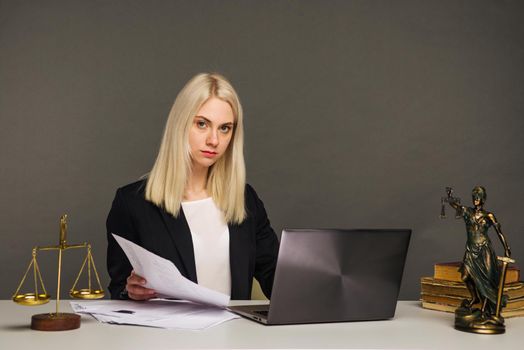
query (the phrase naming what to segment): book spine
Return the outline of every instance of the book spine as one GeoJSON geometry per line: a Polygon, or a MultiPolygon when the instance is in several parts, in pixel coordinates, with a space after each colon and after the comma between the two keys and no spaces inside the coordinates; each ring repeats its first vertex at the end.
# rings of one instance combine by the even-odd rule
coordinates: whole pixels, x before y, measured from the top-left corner
{"type": "MultiPolygon", "coordinates": [[[[422,301],[422,307],[426,309],[445,312],[451,313],[455,313],[456,307],[454,306],[441,304],[429,302],[422,301]]],[[[501,313],[501,314],[504,318],[508,318],[520,316],[524,316],[524,308],[521,308],[517,309],[509,310],[503,309],[501,313]]]]}
{"type": "MultiPolygon", "coordinates": [[[[434,278],[444,280],[458,282],[462,282],[461,273],[459,270],[461,263],[444,263],[442,264],[434,264],[434,278]]],[[[520,277],[520,271],[514,267],[507,270],[505,284],[513,283],[519,281],[520,277]]]]}

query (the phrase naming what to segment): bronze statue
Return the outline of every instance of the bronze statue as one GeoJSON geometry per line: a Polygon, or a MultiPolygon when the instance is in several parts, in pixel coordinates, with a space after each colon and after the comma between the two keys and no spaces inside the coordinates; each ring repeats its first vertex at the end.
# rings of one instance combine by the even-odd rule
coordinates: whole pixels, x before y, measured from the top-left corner
{"type": "MultiPolygon", "coordinates": [[[[442,204],[447,203],[456,210],[456,218],[464,218],[467,234],[466,249],[460,270],[462,278],[472,298],[464,300],[461,306],[455,312],[455,328],[469,332],[491,334],[504,333],[504,320],[500,314],[500,310],[506,304],[506,298],[502,293],[507,265],[514,261],[510,258],[511,252],[501,228],[493,213],[487,211],[483,208],[486,198],[486,191],[483,187],[477,186],[472,191],[473,207],[461,206],[459,198],[453,197],[453,191],[451,187],[446,188],[447,196],[442,199],[442,204]],[[504,249],[504,257],[497,257],[487,232],[490,227],[494,228],[504,249]],[[498,260],[502,261],[503,269],[499,268],[498,260]]],[[[445,217],[444,209],[441,210],[441,217],[445,217]]]]}

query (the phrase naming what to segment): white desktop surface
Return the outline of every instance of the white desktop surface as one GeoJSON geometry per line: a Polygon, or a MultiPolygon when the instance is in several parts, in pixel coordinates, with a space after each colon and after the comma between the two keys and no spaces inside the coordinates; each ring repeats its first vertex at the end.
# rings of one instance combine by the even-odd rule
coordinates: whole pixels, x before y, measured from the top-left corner
{"type": "MultiPolygon", "coordinates": [[[[51,302],[45,305],[34,307],[20,306],[8,300],[1,300],[0,305],[0,349],[84,349],[94,350],[103,349],[152,349],[205,348],[334,348],[397,349],[522,349],[524,345],[524,317],[506,319],[506,333],[501,335],[480,335],[461,332],[453,328],[454,314],[445,313],[422,309],[419,301],[399,301],[394,319],[382,321],[277,326],[265,326],[246,319],[236,319],[203,331],[181,331],[132,326],[126,326],[103,324],[86,315],[82,315],[82,323],[79,329],[70,331],[54,332],[33,331],[29,327],[31,315],[41,313],[54,312],[55,304],[51,302]]],[[[72,312],[68,301],[61,301],[62,312],[72,312]]],[[[251,302],[233,302],[238,305],[251,302]]]]}

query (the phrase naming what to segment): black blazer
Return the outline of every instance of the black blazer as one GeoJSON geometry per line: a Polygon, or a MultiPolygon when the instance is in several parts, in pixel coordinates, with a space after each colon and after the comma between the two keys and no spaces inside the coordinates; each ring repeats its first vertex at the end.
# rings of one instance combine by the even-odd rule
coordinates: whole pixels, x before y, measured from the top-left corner
{"type": "MultiPolygon", "coordinates": [[[[109,289],[112,299],[122,299],[126,297],[122,292],[132,268],[125,254],[111,234],[117,234],[164,258],[171,260],[185,277],[198,284],[191,233],[182,209],[177,218],[145,199],[144,195],[146,180],[141,180],[118,189],[106,222],[108,243],[107,258],[107,267],[111,279],[109,289]]],[[[265,295],[270,298],[278,253],[279,243],[275,233],[271,227],[263,204],[252,187],[246,184],[245,194],[246,218],[240,225],[229,225],[230,243],[231,299],[250,299],[253,276],[258,280],[265,295]]]]}

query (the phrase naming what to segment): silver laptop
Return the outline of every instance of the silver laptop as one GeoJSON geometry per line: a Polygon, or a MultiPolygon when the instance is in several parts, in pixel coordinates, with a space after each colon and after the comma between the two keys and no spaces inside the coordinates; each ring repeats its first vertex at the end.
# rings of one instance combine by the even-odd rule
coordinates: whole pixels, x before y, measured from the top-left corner
{"type": "Polygon", "coordinates": [[[270,305],[230,306],[230,310],[240,315],[267,325],[355,321],[391,319],[394,315],[411,233],[410,229],[361,229],[353,230],[331,229],[285,229],[282,234],[270,305]]]}

